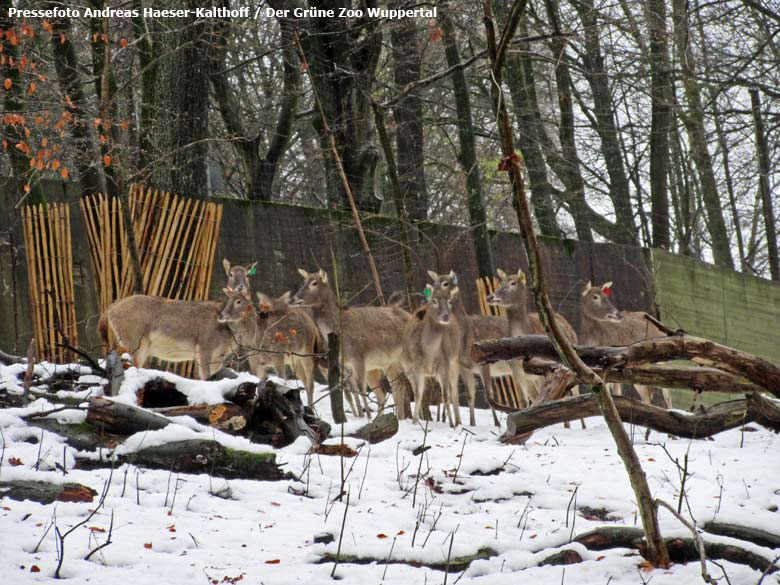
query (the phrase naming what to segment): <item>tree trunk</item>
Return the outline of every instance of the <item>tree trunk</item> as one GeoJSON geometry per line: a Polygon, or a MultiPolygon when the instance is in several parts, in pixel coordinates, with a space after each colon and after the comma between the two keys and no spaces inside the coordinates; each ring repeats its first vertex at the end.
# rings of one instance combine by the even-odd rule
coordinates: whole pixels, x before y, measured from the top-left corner
{"type": "Polygon", "coordinates": [[[207,42],[208,20],[194,18],[194,10],[199,7],[205,7],[204,0],[176,0],[169,8],[192,10],[190,17],[160,19],[159,26],[163,28],[159,48],[155,94],[155,121],[156,151],[153,156],[154,176],[158,187],[172,193],[193,197],[204,197],[208,195],[207,156],[209,93],[208,67],[213,47],[207,42]]]}
{"type": "MultiPolygon", "coordinates": [[[[102,170],[102,162],[93,129],[93,121],[88,115],[89,107],[82,87],[83,83],[79,71],[80,67],[74,45],[71,41],[71,37],[74,33],[70,19],[66,17],[52,19],[51,45],[60,90],[67,103],[65,108],[71,115],[71,134],[73,138],[73,146],[71,152],[78,171],[82,196],[106,192],[106,184],[102,170]]],[[[51,2],[51,7],[60,5],[51,2]]]]}
{"type": "Polygon", "coordinates": [[[755,129],[755,136],[759,175],[759,187],[766,232],[767,250],[771,279],[775,281],[780,281],[780,262],[778,255],[777,235],[772,196],[769,181],[770,166],[768,148],[761,111],[760,95],[758,88],[751,88],[750,93],[755,129]]]}
{"type": "MultiPolygon", "coordinates": [[[[406,211],[412,221],[423,221],[427,219],[428,202],[424,166],[424,153],[423,112],[422,101],[418,92],[412,91],[393,105],[393,114],[396,125],[395,137],[396,143],[398,180],[405,205],[406,211]]],[[[402,90],[407,84],[419,81],[422,61],[422,49],[417,20],[411,19],[401,19],[392,22],[391,37],[394,77],[397,88],[402,90]]],[[[387,3],[390,9],[402,9],[409,8],[415,3],[408,0],[393,0],[387,3]]]]}
{"type": "MultiPolygon", "coordinates": [[[[469,220],[472,241],[475,249],[479,276],[492,278],[496,272],[488,228],[479,165],[476,154],[475,135],[468,86],[463,68],[456,68],[451,75],[453,89],[455,100],[460,149],[459,162],[466,176],[469,220]]],[[[448,67],[453,68],[462,64],[448,2],[441,2],[440,6],[441,10],[439,21],[443,31],[444,46],[448,67]]]]}
{"type": "Polygon", "coordinates": [[[601,49],[599,37],[600,26],[593,0],[579,0],[572,3],[578,13],[583,25],[584,45],[583,63],[586,77],[593,95],[593,108],[596,119],[596,131],[600,137],[601,150],[609,178],[609,193],[615,210],[616,222],[620,229],[616,243],[637,245],[637,231],[631,205],[629,183],[624,165],[613,108],[612,95],[603,55],[601,49]]]}
{"type": "Polygon", "coordinates": [[[710,234],[713,257],[716,265],[730,268],[734,268],[729,239],[724,219],[705,128],[704,123],[704,114],[699,85],[696,76],[696,63],[690,40],[690,27],[687,0],[673,0],[673,14],[675,46],[679,69],[688,108],[686,112],[680,112],[691,143],[692,153],[702,190],[702,197],[706,211],[708,228],[710,234]]]}
{"type": "MultiPolygon", "coordinates": [[[[25,128],[22,124],[14,124],[4,123],[0,129],[0,134],[6,140],[8,145],[6,152],[9,158],[17,190],[16,194],[10,201],[9,208],[14,208],[16,204],[27,193],[28,201],[33,204],[44,203],[46,199],[43,189],[40,184],[30,172],[29,156],[23,153],[16,145],[26,143],[25,128]]],[[[21,82],[19,69],[10,64],[19,62],[18,46],[11,43],[4,43],[4,54],[6,58],[0,66],[0,73],[3,79],[11,80],[11,89],[4,89],[3,105],[6,116],[22,112],[25,87],[21,82]]],[[[8,17],[8,10],[14,6],[11,0],[0,0],[0,31],[6,31],[14,28],[17,22],[8,17]]]]}
{"type": "MultiPolygon", "coordinates": [[[[521,53],[514,53],[507,55],[506,66],[506,79],[518,128],[518,143],[522,145],[522,153],[527,167],[532,204],[537,218],[542,233],[557,230],[556,235],[560,235],[552,210],[552,198],[553,188],[547,175],[547,166],[541,146],[540,130],[535,110],[537,109],[535,84],[533,76],[533,64],[524,52],[525,47],[521,46],[521,53]]],[[[567,191],[570,185],[565,182],[567,191]]]]}
{"type": "Polygon", "coordinates": [[[671,245],[670,230],[669,200],[667,184],[669,172],[669,141],[672,117],[672,97],[671,70],[668,49],[666,19],[666,0],[648,0],[645,6],[647,25],[650,41],[651,87],[650,177],[652,238],[652,246],[669,250],[671,245]]]}

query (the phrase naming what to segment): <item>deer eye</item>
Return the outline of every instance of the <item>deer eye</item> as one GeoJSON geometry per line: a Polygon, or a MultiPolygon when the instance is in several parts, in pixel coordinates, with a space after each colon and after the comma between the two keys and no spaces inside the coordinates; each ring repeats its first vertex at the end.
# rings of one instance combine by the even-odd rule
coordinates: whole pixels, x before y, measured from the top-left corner
{"type": "Polygon", "coordinates": [[[443,288],[447,288],[449,285],[449,283],[445,281],[441,283],[441,285],[443,288]]]}
{"type": "Polygon", "coordinates": [[[508,284],[513,287],[517,286],[516,285],[516,282],[514,281],[512,281],[508,284]]]}
{"type": "Polygon", "coordinates": [[[436,306],[440,305],[439,304],[439,301],[436,299],[432,299],[432,303],[436,306]]]}
{"type": "Polygon", "coordinates": [[[593,298],[594,300],[599,301],[600,301],[600,297],[598,295],[594,295],[593,298]]]}
{"type": "Polygon", "coordinates": [[[311,285],[309,286],[314,287],[315,287],[319,284],[318,283],[317,281],[312,281],[311,285]]]}

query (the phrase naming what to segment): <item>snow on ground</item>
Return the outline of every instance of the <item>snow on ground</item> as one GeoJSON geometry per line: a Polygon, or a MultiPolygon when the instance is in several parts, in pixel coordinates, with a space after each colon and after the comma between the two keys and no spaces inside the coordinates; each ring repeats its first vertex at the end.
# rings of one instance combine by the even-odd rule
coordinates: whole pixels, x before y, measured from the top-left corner
{"type": "MultiPolygon", "coordinates": [[[[702,582],[697,563],[644,572],[640,567],[641,557],[627,549],[592,552],[575,543],[566,547],[580,552],[585,562],[567,566],[534,566],[578,534],[602,525],[636,525],[636,509],[627,477],[605,425],[597,418],[588,419],[588,429],[553,427],[536,433],[525,447],[500,445],[488,411],[478,411],[476,428],[452,430],[444,423],[430,423],[427,429],[402,420],[397,436],[373,446],[346,439],[360,454],[352,459],[307,454],[309,443],[303,439],[277,452],[277,459],[301,481],[260,482],[180,475],[174,500],[175,475],[126,465],[114,471],[103,509],[66,539],[62,575],[78,583],[176,584],[245,582],[258,584],[321,583],[330,580],[333,563],[316,563],[327,553],[336,554],[343,524],[342,554],[382,559],[372,564],[340,564],[335,574],[344,584],[395,583],[411,584],[444,583],[446,573],[429,568],[383,562],[388,559],[432,564],[475,553],[488,546],[497,556],[472,562],[463,574],[449,574],[446,583],[505,584],[673,584],[702,582]],[[113,516],[113,542],[86,561],[82,558],[105,539],[113,516]],[[335,501],[343,474],[350,501],[345,519],[345,501],[335,501]],[[610,521],[597,520],[587,508],[608,510],[610,521]],[[336,537],[334,543],[314,543],[315,537],[328,532],[336,537]],[[231,500],[209,495],[230,487],[231,500]],[[420,457],[412,451],[423,443],[432,447],[420,457]]],[[[700,524],[713,518],[778,532],[780,513],[769,511],[780,504],[780,438],[759,427],[756,432],[727,431],[709,442],[674,439],[655,433],[645,442],[643,429],[634,429],[635,445],[655,495],[675,503],[679,486],[678,471],[660,444],[681,461],[688,450],[692,475],[687,484],[691,512],[700,524]]],[[[0,583],[27,584],[52,580],[57,561],[54,530],[46,530],[54,517],[61,532],[82,520],[97,503],[60,503],[49,505],[0,498],[0,583]]],[[[41,398],[26,408],[0,410],[0,440],[3,449],[0,482],[22,479],[81,483],[101,492],[110,475],[109,470],[73,471],[74,451],[65,447],[66,476],[55,466],[63,461],[63,442],[48,432],[39,446],[40,430],[26,426],[20,416],[53,406],[41,398]]],[[[124,449],[199,436],[214,438],[234,447],[247,448],[248,443],[183,418],[162,431],[131,436],[124,449]]],[[[731,584],[756,584],[759,572],[726,561],[708,567],[717,579],[725,569],[731,584]]],[[[225,389],[225,382],[208,383],[186,382],[204,402],[212,402],[225,389]]],[[[687,536],[685,529],[664,510],[660,514],[663,534],[687,536]]],[[[0,388],[18,389],[15,369],[0,367],[0,388]]],[[[156,372],[130,370],[123,394],[156,372]]],[[[61,421],[79,422],[84,412],[66,411],[49,415],[61,421]]],[[[745,546],[770,559],[780,555],[780,551],[745,546]]],[[[330,420],[327,398],[317,404],[320,415],[330,420]]]]}

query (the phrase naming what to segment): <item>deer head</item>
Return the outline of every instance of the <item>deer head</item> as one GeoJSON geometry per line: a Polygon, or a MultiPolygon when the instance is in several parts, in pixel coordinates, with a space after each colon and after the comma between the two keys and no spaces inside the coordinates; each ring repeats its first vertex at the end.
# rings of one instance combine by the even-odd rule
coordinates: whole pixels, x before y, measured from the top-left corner
{"type": "Polygon", "coordinates": [[[217,319],[219,323],[227,324],[245,321],[255,314],[255,309],[251,302],[246,295],[246,291],[236,291],[226,286],[223,290],[228,298],[227,303],[217,319]]]}
{"type": "Polygon", "coordinates": [[[583,315],[593,320],[600,321],[621,321],[623,317],[620,312],[614,305],[610,299],[611,293],[612,282],[607,282],[599,286],[593,286],[589,280],[581,294],[581,307],[583,315]]]}
{"type": "Polygon", "coordinates": [[[507,275],[503,270],[498,269],[497,272],[500,282],[498,288],[491,294],[486,297],[487,304],[507,307],[516,306],[525,307],[527,295],[526,278],[522,270],[518,269],[516,274],[507,275]]]}
{"type": "Polygon", "coordinates": [[[232,266],[229,260],[223,258],[223,264],[228,280],[226,286],[236,292],[245,292],[248,299],[251,298],[251,287],[249,281],[249,277],[255,275],[257,262],[244,266],[238,265],[232,266]]]}
{"type": "Polygon", "coordinates": [[[290,305],[303,306],[318,307],[322,305],[329,290],[327,273],[321,269],[316,273],[309,273],[302,268],[297,271],[303,277],[304,281],[298,291],[289,301],[290,305]]]}
{"type": "Polygon", "coordinates": [[[426,299],[427,314],[436,324],[447,326],[454,321],[452,309],[459,292],[458,286],[446,289],[437,288],[429,284],[425,288],[424,295],[426,299]]]}

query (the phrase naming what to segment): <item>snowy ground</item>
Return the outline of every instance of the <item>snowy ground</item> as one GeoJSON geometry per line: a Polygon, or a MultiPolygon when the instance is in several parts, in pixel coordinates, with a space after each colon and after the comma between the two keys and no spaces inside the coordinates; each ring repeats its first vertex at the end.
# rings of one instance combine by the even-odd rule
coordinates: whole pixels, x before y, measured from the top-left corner
{"type": "MultiPolygon", "coordinates": [[[[104,508],[66,539],[62,574],[73,582],[155,584],[235,583],[276,584],[328,582],[334,563],[316,564],[327,553],[336,554],[343,523],[342,554],[383,559],[373,564],[340,564],[335,574],[344,584],[397,583],[445,583],[445,572],[406,564],[385,564],[384,559],[437,564],[490,547],[498,554],[487,560],[476,560],[462,573],[448,574],[446,583],[513,584],[674,584],[702,582],[698,563],[648,571],[640,568],[641,557],[627,549],[594,553],[577,544],[567,545],[581,554],[585,562],[567,566],[535,566],[576,535],[601,525],[637,524],[629,482],[604,424],[596,418],[588,419],[588,429],[553,427],[536,433],[525,447],[500,445],[488,411],[478,411],[476,428],[453,430],[439,422],[430,424],[426,438],[423,428],[404,420],[396,437],[371,447],[353,439],[345,440],[360,453],[353,459],[309,455],[305,439],[277,452],[277,458],[302,481],[262,482],[235,480],[227,482],[232,500],[210,495],[226,487],[226,481],[206,476],[179,476],[175,500],[171,496],[176,477],[166,472],[123,467],[114,471],[104,508]],[[106,538],[113,513],[113,543],[84,562],[83,557],[106,538]],[[334,502],[344,474],[350,500],[345,520],[345,501],[334,502]],[[610,521],[596,520],[587,508],[608,510],[610,521]],[[328,544],[315,543],[315,536],[332,533],[336,540],[328,544]],[[412,453],[425,439],[431,448],[420,457],[412,453]]],[[[680,461],[688,449],[692,476],[687,485],[691,514],[700,523],[713,519],[779,531],[780,483],[780,438],[758,427],[756,432],[727,431],[711,441],[676,440],[657,433],[645,442],[643,429],[635,429],[635,444],[655,495],[675,503],[680,485],[677,469],[659,443],[680,461]]],[[[0,498],[0,583],[36,583],[51,580],[57,563],[54,530],[46,530],[54,517],[61,532],[83,519],[96,504],[74,503],[41,504],[0,498]]],[[[43,398],[26,408],[0,410],[3,452],[0,481],[23,479],[83,483],[101,493],[110,471],[72,471],[73,451],[66,449],[67,476],[55,467],[63,461],[63,447],[59,438],[47,432],[39,446],[40,430],[25,426],[20,416],[53,407],[43,398]]],[[[189,437],[216,438],[231,446],[261,451],[269,449],[205,428],[187,418],[178,424],[130,438],[123,450],[189,437]]],[[[755,584],[762,575],[747,567],[722,561],[721,568],[708,564],[714,578],[726,572],[731,584],[755,584]]],[[[192,389],[206,402],[217,401],[223,387],[216,383],[191,382],[192,389]]],[[[19,366],[0,368],[0,389],[18,389],[19,366]]],[[[688,536],[677,520],[661,511],[663,534],[688,536]]],[[[151,372],[130,370],[124,391],[129,393],[151,372]]],[[[82,421],[84,412],[65,411],[50,416],[69,422],[82,421]]],[[[780,555],[780,551],[742,544],[770,559],[780,555]]],[[[320,414],[329,419],[328,400],[318,402],[320,414]]],[[[346,424],[347,430],[362,424],[357,421],[346,424]]],[[[767,577],[763,583],[777,582],[777,577],[767,577]]]]}

